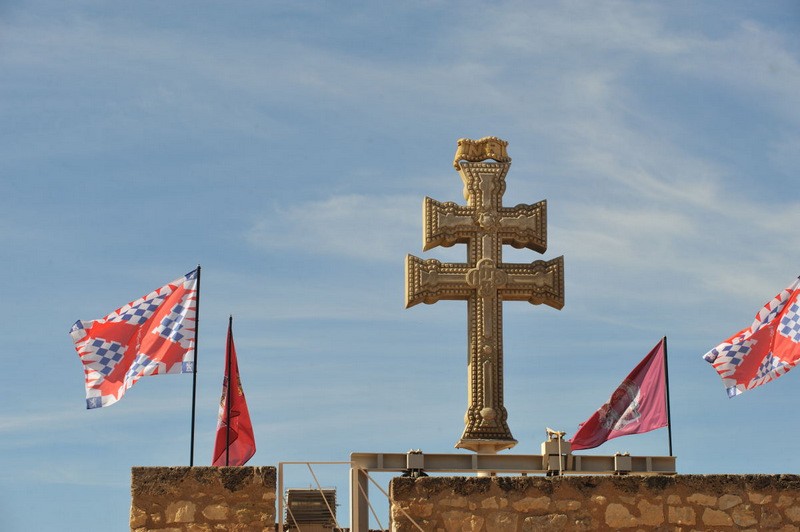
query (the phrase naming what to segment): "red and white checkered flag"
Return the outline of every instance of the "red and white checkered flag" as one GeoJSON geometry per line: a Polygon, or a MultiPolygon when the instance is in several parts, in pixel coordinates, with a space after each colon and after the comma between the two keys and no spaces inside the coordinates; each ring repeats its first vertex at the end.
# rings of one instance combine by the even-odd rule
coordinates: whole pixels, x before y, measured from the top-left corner
{"type": "Polygon", "coordinates": [[[92,409],[108,406],[120,400],[126,391],[143,376],[174,373],[193,373],[196,321],[198,270],[195,270],[116,310],[103,318],[90,321],[77,321],[72,327],[70,333],[77,352],[84,366],[87,408],[92,409]]]}
{"type": "Polygon", "coordinates": [[[751,326],[738,332],[704,355],[704,359],[712,364],[722,379],[729,398],[778,378],[796,365],[800,359],[800,277],[766,304],[757,314],[751,326]]]}

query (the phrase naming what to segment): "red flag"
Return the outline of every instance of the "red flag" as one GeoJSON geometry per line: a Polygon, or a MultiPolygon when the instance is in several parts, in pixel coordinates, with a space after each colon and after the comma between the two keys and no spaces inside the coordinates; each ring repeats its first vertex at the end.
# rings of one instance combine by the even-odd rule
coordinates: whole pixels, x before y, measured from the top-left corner
{"type": "Polygon", "coordinates": [[[779,377],[795,366],[800,360],[800,277],[766,304],[757,314],[751,326],[738,332],[704,355],[704,359],[712,364],[722,379],[730,398],[779,377]]]}
{"type": "Polygon", "coordinates": [[[84,366],[87,408],[91,409],[108,406],[120,400],[126,391],[143,376],[176,373],[193,373],[199,268],[171,282],[99,319],[75,322],[70,331],[77,352],[84,366]]]}
{"type": "Polygon", "coordinates": [[[645,433],[668,425],[665,370],[665,342],[663,338],[625,379],[613,393],[608,401],[584,423],[580,425],[577,432],[570,441],[574,450],[594,448],[609,440],[623,435],[645,433]]]}
{"type": "Polygon", "coordinates": [[[250,418],[245,396],[242,388],[232,333],[232,317],[229,323],[227,341],[225,376],[223,382],[223,390],[220,405],[216,437],[212,463],[213,466],[242,466],[255,454],[256,450],[253,428],[250,418]]]}

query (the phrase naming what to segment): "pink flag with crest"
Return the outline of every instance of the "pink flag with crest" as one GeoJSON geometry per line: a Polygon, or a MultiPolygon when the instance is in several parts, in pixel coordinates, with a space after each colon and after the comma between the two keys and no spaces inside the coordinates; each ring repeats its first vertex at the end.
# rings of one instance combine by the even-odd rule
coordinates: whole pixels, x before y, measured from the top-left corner
{"type": "Polygon", "coordinates": [[[623,381],[612,394],[609,400],[586,421],[580,425],[578,430],[571,440],[572,450],[589,449],[596,447],[609,440],[621,436],[648,432],[668,425],[668,414],[665,366],[665,339],[662,339],[623,381]]]}

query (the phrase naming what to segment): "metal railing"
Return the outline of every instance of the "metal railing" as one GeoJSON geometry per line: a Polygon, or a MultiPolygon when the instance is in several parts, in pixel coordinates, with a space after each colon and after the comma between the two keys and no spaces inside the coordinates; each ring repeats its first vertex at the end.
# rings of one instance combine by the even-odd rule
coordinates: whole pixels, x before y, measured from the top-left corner
{"type": "MultiPolygon", "coordinates": [[[[618,453],[610,456],[586,455],[574,455],[569,452],[553,454],[529,455],[494,454],[426,454],[417,451],[406,453],[351,453],[351,461],[302,461],[278,463],[278,532],[284,532],[284,465],[304,465],[308,468],[334,522],[339,529],[334,510],[327,502],[312,465],[348,465],[350,469],[350,532],[368,532],[370,511],[380,528],[384,528],[369,500],[369,483],[374,484],[388,500],[389,504],[405,515],[418,530],[425,532],[400,506],[394,505],[390,495],[369,473],[373,472],[434,473],[470,473],[485,476],[520,474],[538,474],[550,476],[569,475],[676,475],[676,456],[633,456],[618,453]]],[[[301,530],[295,521],[294,527],[301,530]]]]}

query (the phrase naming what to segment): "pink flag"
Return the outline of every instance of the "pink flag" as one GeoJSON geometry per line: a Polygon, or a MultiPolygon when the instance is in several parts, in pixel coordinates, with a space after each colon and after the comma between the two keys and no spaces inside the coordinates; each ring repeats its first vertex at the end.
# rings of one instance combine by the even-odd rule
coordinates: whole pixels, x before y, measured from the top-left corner
{"type": "Polygon", "coordinates": [[[103,318],[89,321],[77,321],[72,327],[70,333],[84,368],[87,408],[91,409],[109,406],[120,400],[127,390],[143,376],[176,373],[193,373],[197,299],[198,268],[189,273],[118,309],[103,318]]]}
{"type": "Polygon", "coordinates": [[[594,448],[611,439],[621,436],[648,432],[668,425],[668,409],[666,395],[665,362],[665,342],[663,338],[628,376],[613,393],[608,401],[584,423],[580,425],[577,432],[570,441],[574,450],[594,448]]]}
{"type": "Polygon", "coordinates": [[[800,360],[800,277],[766,304],[757,314],[751,326],[738,332],[704,355],[705,360],[712,364],[722,379],[729,398],[779,377],[795,366],[800,360]]]}

